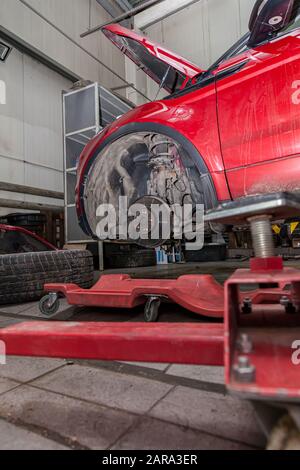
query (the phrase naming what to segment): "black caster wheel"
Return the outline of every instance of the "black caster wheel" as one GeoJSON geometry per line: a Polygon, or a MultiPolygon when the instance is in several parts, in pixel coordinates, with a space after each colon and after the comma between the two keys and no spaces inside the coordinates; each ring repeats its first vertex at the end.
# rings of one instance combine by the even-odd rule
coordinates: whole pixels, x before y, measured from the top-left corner
{"type": "Polygon", "coordinates": [[[48,317],[53,315],[57,313],[59,309],[60,303],[58,298],[57,295],[49,294],[45,296],[40,300],[39,307],[40,311],[43,315],[48,317]]]}
{"type": "Polygon", "coordinates": [[[144,316],[145,322],[150,323],[154,323],[158,321],[159,317],[159,310],[161,303],[161,299],[156,297],[153,297],[149,298],[146,304],[144,312],[144,316]]]}

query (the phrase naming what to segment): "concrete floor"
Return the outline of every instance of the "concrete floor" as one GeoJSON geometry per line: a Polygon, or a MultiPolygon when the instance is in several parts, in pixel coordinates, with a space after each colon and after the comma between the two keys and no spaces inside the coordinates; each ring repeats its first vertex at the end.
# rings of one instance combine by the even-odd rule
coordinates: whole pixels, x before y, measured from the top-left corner
{"type": "MultiPolygon", "coordinates": [[[[222,368],[183,366],[169,364],[109,363],[98,361],[72,361],[48,359],[8,357],[6,365],[0,366],[0,449],[131,449],[191,449],[259,449],[265,447],[265,439],[257,424],[252,406],[226,395],[222,368]]],[[[236,262],[199,265],[180,265],[127,271],[135,277],[177,277],[181,274],[213,272],[221,283],[237,266],[236,262]]],[[[69,308],[64,301],[58,318],[62,320],[124,322],[143,321],[143,310],[139,308],[133,311],[109,311],[101,309],[69,308]]],[[[17,322],[30,321],[40,317],[37,303],[0,307],[0,328],[17,322]]],[[[171,322],[204,321],[198,317],[172,305],[163,305],[160,321],[171,322]]]]}

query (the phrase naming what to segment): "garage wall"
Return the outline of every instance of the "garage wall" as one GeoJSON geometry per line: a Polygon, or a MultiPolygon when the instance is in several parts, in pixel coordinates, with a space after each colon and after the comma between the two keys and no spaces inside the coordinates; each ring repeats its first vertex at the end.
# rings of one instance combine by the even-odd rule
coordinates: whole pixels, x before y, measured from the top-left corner
{"type": "MultiPolygon", "coordinates": [[[[157,22],[143,31],[150,38],[162,44],[200,66],[206,69],[234,44],[241,36],[247,32],[249,19],[255,0],[199,0],[189,6],[161,21],[157,22]]],[[[150,79],[145,79],[144,74],[139,71],[136,75],[131,65],[127,64],[127,75],[130,80],[135,78],[139,88],[145,93],[152,98],[156,95],[158,86],[150,79]]],[[[153,21],[157,17],[159,5],[153,11],[153,21]]],[[[183,3],[172,0],[172,8],[176,11],[176,4],[183,3]]],[[[151,23],[150,11],[147,11],[147,21],[151,23]]],[[[141,22],[138,15],[135,20],[137,24],[141,22]]],[[[135,95],[129,90],[129,95],[135,95]]]]}
{"type": "MultiPolygon", "coordinates": [[[[0,80],[6,83],[6,97],[5,104],[0,104],[0,127],[1,131],[0,148],[0,181],[61,192],[63,191],[63,161],[62,128],[62,106],[61,102],[62,90],[70,87],[72,83],[43,65],[14,49],[6,63],[0,65],[0,80]]],[[[6,193],[0,190],[0,198],[18,200],[29,202],[39,202],[47,204],[64,204],[60,201],[13,193],[6,193]]],[[[11,212],[5,208],[2,213],[11,212]]]]}
{"type": "Polygon", "coordinates": [[[124,56],[104,36],[101,32],[97,33],[86,38],[81,39],[79,35],[90,27],[109,21],[112,17],[94,0],[0,0],[0,30],[8,31],[29,46],[36,49],[54,62],[79,77],[101,82],[105,87],[119,86],[122,82],[100,64],[101,60],[124,78],[124,56]]]}
{"type": "MultiPolygon", "coordinates": [[[[62,90],[70,88],[72,82],[14,47],[12,52],[5,63],[0,63],[0,128],[1,132],[0,145],[0,181],[63,192],[63,150],[62,127],[62,90]]],[[[110,20],[108,13],[94,0],[0,0],[0,30],[27,47],[41,54],[49,61],[73,76],[98,82],[107,87],[123,85],[122,81],[104,67],[100,61],[105,63],[123,77],[125,76],[125,58],[100,32],[85,39],[80,39],[80,33],[93,26],[110,20]]],[[[19,200],[28,202],[63,206],[63,201],[15,193],[0,191],[0,199],[19,200]]],[[[0,200],[0,215],[16,211],[16,209],[2,209],[0,200]]]]}

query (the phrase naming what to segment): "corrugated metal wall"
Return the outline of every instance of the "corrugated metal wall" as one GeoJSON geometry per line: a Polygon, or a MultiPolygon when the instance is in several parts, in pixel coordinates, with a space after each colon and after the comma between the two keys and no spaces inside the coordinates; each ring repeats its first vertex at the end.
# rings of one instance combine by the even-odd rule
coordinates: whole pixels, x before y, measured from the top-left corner
{"type": "MultiPolygon", "coordinates": [[[[255,3],[255,0],[200,0],[185,8],[179,12],[151,26],[144,31],[150,38],[162,44],[206,69],[215,61],[245,33],[247,32],[249,19],[251,11],[255,3]]],[[[137,78],[137,82],[140,88],[143,88],[147,95],[153,98],[157,91],[157,85],[151,80],[145,80],[142,74],[138,73],[137,78]]],[[[127,66],[128,74],[132,73],[128,64],[127,66]]],[[[174,0],[174,11],[176,8],[176,0],[174,0]]]]}

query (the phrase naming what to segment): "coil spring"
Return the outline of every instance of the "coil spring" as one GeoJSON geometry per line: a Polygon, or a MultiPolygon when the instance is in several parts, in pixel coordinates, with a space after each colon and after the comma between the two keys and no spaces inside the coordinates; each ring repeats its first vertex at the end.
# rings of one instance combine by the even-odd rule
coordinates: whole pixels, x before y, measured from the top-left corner
{"type": "Polygon", "coordinates": [[[175,157],[174,153],[172,151],[172,147],[176,146],[175,142],[171,142],[162,136],[158,134],[152,134],[150,137],[149,154],[150,152],[150,160],[154,158],[155,160],[158,159],[163,159],[167,158],[170,164],[173,164],[175,157]],[[167,151],[161,151],[160,148],[161,146],[165,146],[167,147],[167,151]],[[161,139],[155,142],[154,139],[160,138],[161,136],[161,139]]]}

